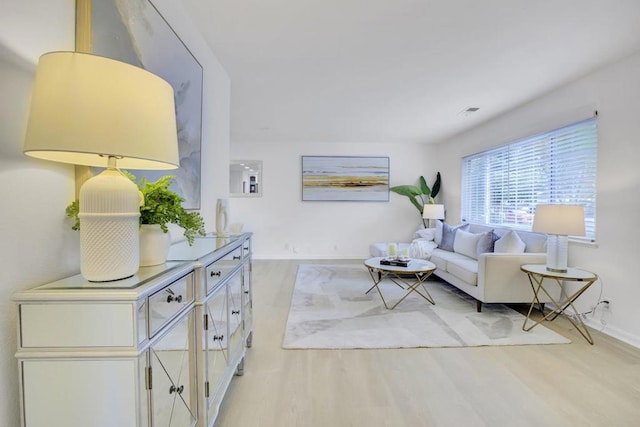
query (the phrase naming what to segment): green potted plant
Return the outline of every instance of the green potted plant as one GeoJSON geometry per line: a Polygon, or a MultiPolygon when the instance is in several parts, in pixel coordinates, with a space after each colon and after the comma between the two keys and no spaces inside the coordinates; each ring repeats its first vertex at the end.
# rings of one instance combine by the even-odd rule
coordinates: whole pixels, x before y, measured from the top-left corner
{"type": "Polygon", "coordinates": [[[423,209],[425,204],[431,204],[435,203],[435,198],[440,191],[441,183],[441,177],[440,172],[437,172],[436,179],[431,187],[428,186],[425,177],[420,175],[419,182],[419,187],[414,185],[403,185],[391,187],[390,191],[400,195],[406,196],[412,204],[419,212],[425,227],[428,227],[425,221],[422,217],[423,209]]]}
{"type": "MultiPolygon", "coordinates": [[[[184,199],[168,188],[175,178],[174,176],[165,176],[154,182],[150,182],[144,177],[137,182],[135,176],[129,172],[123,171],[138,187],[144,199],[143,203],[140,208],[140,265],[144,266],[160,264],[165,262],[167,256],[170,243],[168,224],[176,224],[184,229],[184,235],[190,245],[192,245],[197,235],[206,236],[203,217],[197,212],[190,212],[184,209],[182,205],[184,199]]],[[[76,199],[66,208],[66,214],[74,220],[73,229],[78,230],[80,226],[78,215],[79,211],[79,203],[76,199]]]]}

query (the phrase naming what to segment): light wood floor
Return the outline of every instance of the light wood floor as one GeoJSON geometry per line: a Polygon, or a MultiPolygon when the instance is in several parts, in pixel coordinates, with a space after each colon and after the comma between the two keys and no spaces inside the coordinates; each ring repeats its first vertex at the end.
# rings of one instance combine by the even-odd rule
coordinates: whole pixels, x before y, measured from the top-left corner
{"type": "Polygon", "coordinates": [[[537,426],[640,426],[640,350],[594,331],[595,346],[591,346],[574,330],[566,319],[559,318],[544,325],[572,339],[572,344],[558,345],[378,350],[282,350],[281,344],[299,261],[253,261],[253,283],[255,320],[253,346],[247,353],[244,377],[234,377],[220,410],[216,427],[254,427],[431,426],[537,426]]]}

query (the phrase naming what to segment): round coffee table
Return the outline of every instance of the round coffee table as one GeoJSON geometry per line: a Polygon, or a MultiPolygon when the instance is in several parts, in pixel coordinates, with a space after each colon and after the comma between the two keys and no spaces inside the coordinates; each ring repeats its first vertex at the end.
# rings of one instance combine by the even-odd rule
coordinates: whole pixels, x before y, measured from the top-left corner
{"type": "Polygon", "coordinates": [[[436,268],[435,264],[425,260],[415,259],[410,258],[406,267],[401,266],[381,264],[381,261],[388,259],[381,257],[376,257],[365,260],[364,264],[368,270],[374,285],[365,292],[366,294],[375,288],[381,297],[385,308],[392,310],[413,292],[415,292],[430,303],[435,305],[434,300],[424,285],[424,281],[434,272],[436,268]],[[379,285],[386,277],[401,288],[407,291],[393,306],[389,307],[380,289],[379,285]],[[417,288],[421,286],[426,295],[417,288]],[[411,280],[406,280],[408,276],[411,280]]]}

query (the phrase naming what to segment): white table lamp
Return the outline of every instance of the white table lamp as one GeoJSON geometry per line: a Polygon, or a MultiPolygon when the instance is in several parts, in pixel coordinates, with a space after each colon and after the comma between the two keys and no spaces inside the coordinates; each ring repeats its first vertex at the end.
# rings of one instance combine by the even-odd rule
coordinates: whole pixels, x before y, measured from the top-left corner
{"type": "Polygon", "coordinates": [[[553,272],[567,272],[568,244],[568,236],[585,236],[584,208],[582,206],[570,205],[537,205],[535,212],[534,220],[532,231],[548,234],[547,247],[547,259],[546,270],[553,272]]]}
{"type": "Polygon", "coordinates": [[[429,220],[433,219],[437,220],[441,220],[445,218],[444,205],[440,204],[425,204],[423,207],[423,218],[429,220]]]}
{"type": "Polygon", "coordinates": [[[89,180],[81,187],[79,200],[81,272],[86,279],[92,281],[111,281],[133,276],[139,267],[139,194],[137,186],[115,167],[138,169],[176,169],[179,165],[173,88],[159,77],[143,69],[125,63],[94,55],[74,52],[53,52],[41,56],[37,67],[23,152],[31,157],[79,165],[107,167],[105,171],[89,180]]]}

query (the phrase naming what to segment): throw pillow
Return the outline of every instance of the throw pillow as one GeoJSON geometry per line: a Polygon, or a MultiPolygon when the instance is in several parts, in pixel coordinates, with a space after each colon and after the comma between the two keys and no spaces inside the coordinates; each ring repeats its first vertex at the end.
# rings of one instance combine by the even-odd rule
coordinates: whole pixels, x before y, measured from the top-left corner
{"type": "Polygon", "coordinates": [[[474,259],[477,259],[477,251],[478,243],[484,233],[471,233],[466,231],[462,229],[458,229],[455,233],[454,244],[453,246],[454,252],[467,256],[474,259]]]}
{"type": "Polygon", "coordinates": [[[500,238],[493,230],[483,233],[478,241],[476,251],[478,258],[481,253],[489,253],[494,252],[494,248],[495,242],[500,238]]]}
{"type": "Polygon", "coordinates": [[[525,251],[526,245],[521,239],[515,231],[510,230],[501,238],[495,242],[494,249],[495,252],[508,253],[522,253],[525,251]]]}
{"type": "Polygon", "coordinates": [[[435,233],[436,229],[434,228],[422,228],[417,230],[414,234],[414,239],[423,239],[427,241],[433,241],[435,238],[435,233]]]}
{"type": "Polygon", "coordinates": [[[468,224],[464,224],[453,227],[443,222],[442,225],[442,239],[441,244],[437,245],[443,250],[450,251],[450,252],[454,251],[454,247],[455,235],[458,230],[467,230],[469,226],[468,224]]]}
{"type": "Polygon", "coordinates": [[[440,246],[442,242],[443,228],[444,221],[438,220],[436,222],[434,242],[439,246],[440,246]]]}

